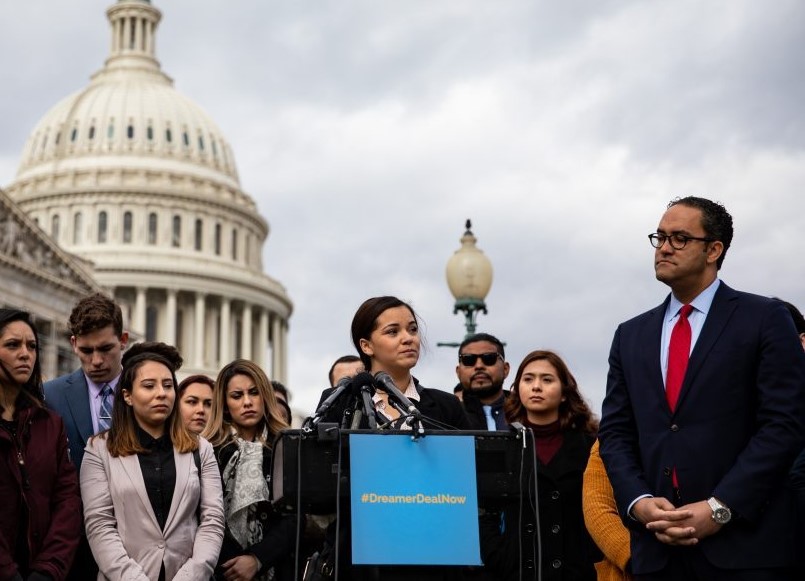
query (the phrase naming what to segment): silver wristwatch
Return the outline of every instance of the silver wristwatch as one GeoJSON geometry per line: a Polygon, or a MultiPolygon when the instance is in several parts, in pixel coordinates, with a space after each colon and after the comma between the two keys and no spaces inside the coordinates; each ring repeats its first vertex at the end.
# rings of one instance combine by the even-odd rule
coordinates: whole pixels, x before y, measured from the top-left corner
{"type": "Polygon", "coordinates": [[[712,511],[712,518],[718,525],[724,525],[731,521],[732,515],[730,509],[719,501],[714,497],[710,497],[707,502],[712,511]]]}

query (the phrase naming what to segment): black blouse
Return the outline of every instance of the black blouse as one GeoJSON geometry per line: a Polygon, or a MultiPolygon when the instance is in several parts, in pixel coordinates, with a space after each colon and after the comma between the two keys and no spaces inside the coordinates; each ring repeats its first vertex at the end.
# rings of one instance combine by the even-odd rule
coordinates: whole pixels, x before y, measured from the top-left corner
{"type": "Polygon", "coordinates": [[[149,451],[138,454],[138,458],[148,496],[160,527],[163,531],[170,508],[174,491],[176,479],[176,471],[173,445],[168,432],[156,440],[138,425],[137,434],[140,444],[149,451]]]}

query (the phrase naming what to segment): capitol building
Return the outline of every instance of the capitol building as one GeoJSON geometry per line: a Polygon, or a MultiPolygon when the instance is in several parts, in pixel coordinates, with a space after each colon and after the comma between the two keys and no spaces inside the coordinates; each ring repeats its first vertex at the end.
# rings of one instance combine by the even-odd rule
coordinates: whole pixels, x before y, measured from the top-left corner
{"type": "Polygon", "coordinates": [[[86,293],[103,290],[120,302],[129,328],[135,337],[177,345],[185,360],[181,375],[203,372],[214,377],[222,365],[239,356],[261,364],[271,378],[287,382],[287,333],[292,304],[283,285],[263,272],[262,249],[270,229],[253,200],[241,187],[232,150],[219,128],[199,106],[176,90],[155,56],[155,40],[161,12],[146,0],[120,0],[107,10],[111,33],[110,55],[85,88],[61,100],[42,117],[26,140],[16,178],[0,192],[0,304],[33,310],[43,335],[45,371],[50,377],[78,366],[70,357],[66,321],[73,303],[86,293]]]}

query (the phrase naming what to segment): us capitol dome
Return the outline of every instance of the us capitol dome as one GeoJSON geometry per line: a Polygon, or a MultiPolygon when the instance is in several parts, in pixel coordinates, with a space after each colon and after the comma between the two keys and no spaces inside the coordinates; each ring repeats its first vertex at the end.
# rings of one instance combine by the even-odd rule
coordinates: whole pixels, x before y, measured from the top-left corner
{"type": "Polygon", "coordinates": [[[91,263],[95,280],[121,304],[132,331],[148,340],[160,340],[177,346],[184,357],[183,375],[197,373],[217,374],[220,367],[236,357],[251,359],[264,367],[272,378],[286,382],[287,328],[293,305],[283,286],[262,271],[262,247],[270,230],[252,198],[241,188],[231,148],[218,127],[201,108],[174,88],[172,79],[163,72],[155,54],[155,38],[161,12],[145,0],[120,0],[106,11],[112,32],[110,55],[87,87],[63,99],[44,115],[27,139],[16,179],[5,189],[8,196],[66,251],[91,263]]]}

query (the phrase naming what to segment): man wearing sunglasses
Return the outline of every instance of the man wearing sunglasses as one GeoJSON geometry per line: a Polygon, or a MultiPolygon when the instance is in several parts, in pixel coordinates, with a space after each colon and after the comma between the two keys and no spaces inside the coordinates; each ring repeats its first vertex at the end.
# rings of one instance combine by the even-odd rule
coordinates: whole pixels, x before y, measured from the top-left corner
{"type": "Polygon", "coordinates": [[[479,333],[466,338],[459,347],[458,363],[456,371],[463,395],[463,403],[471,424],[471,428],[477,430],[507,430],[508,426],[502,409],[508,392],[502,388],[510,369],[505,359],[504,344],[494,336],[484,333],[479,333]]]}

